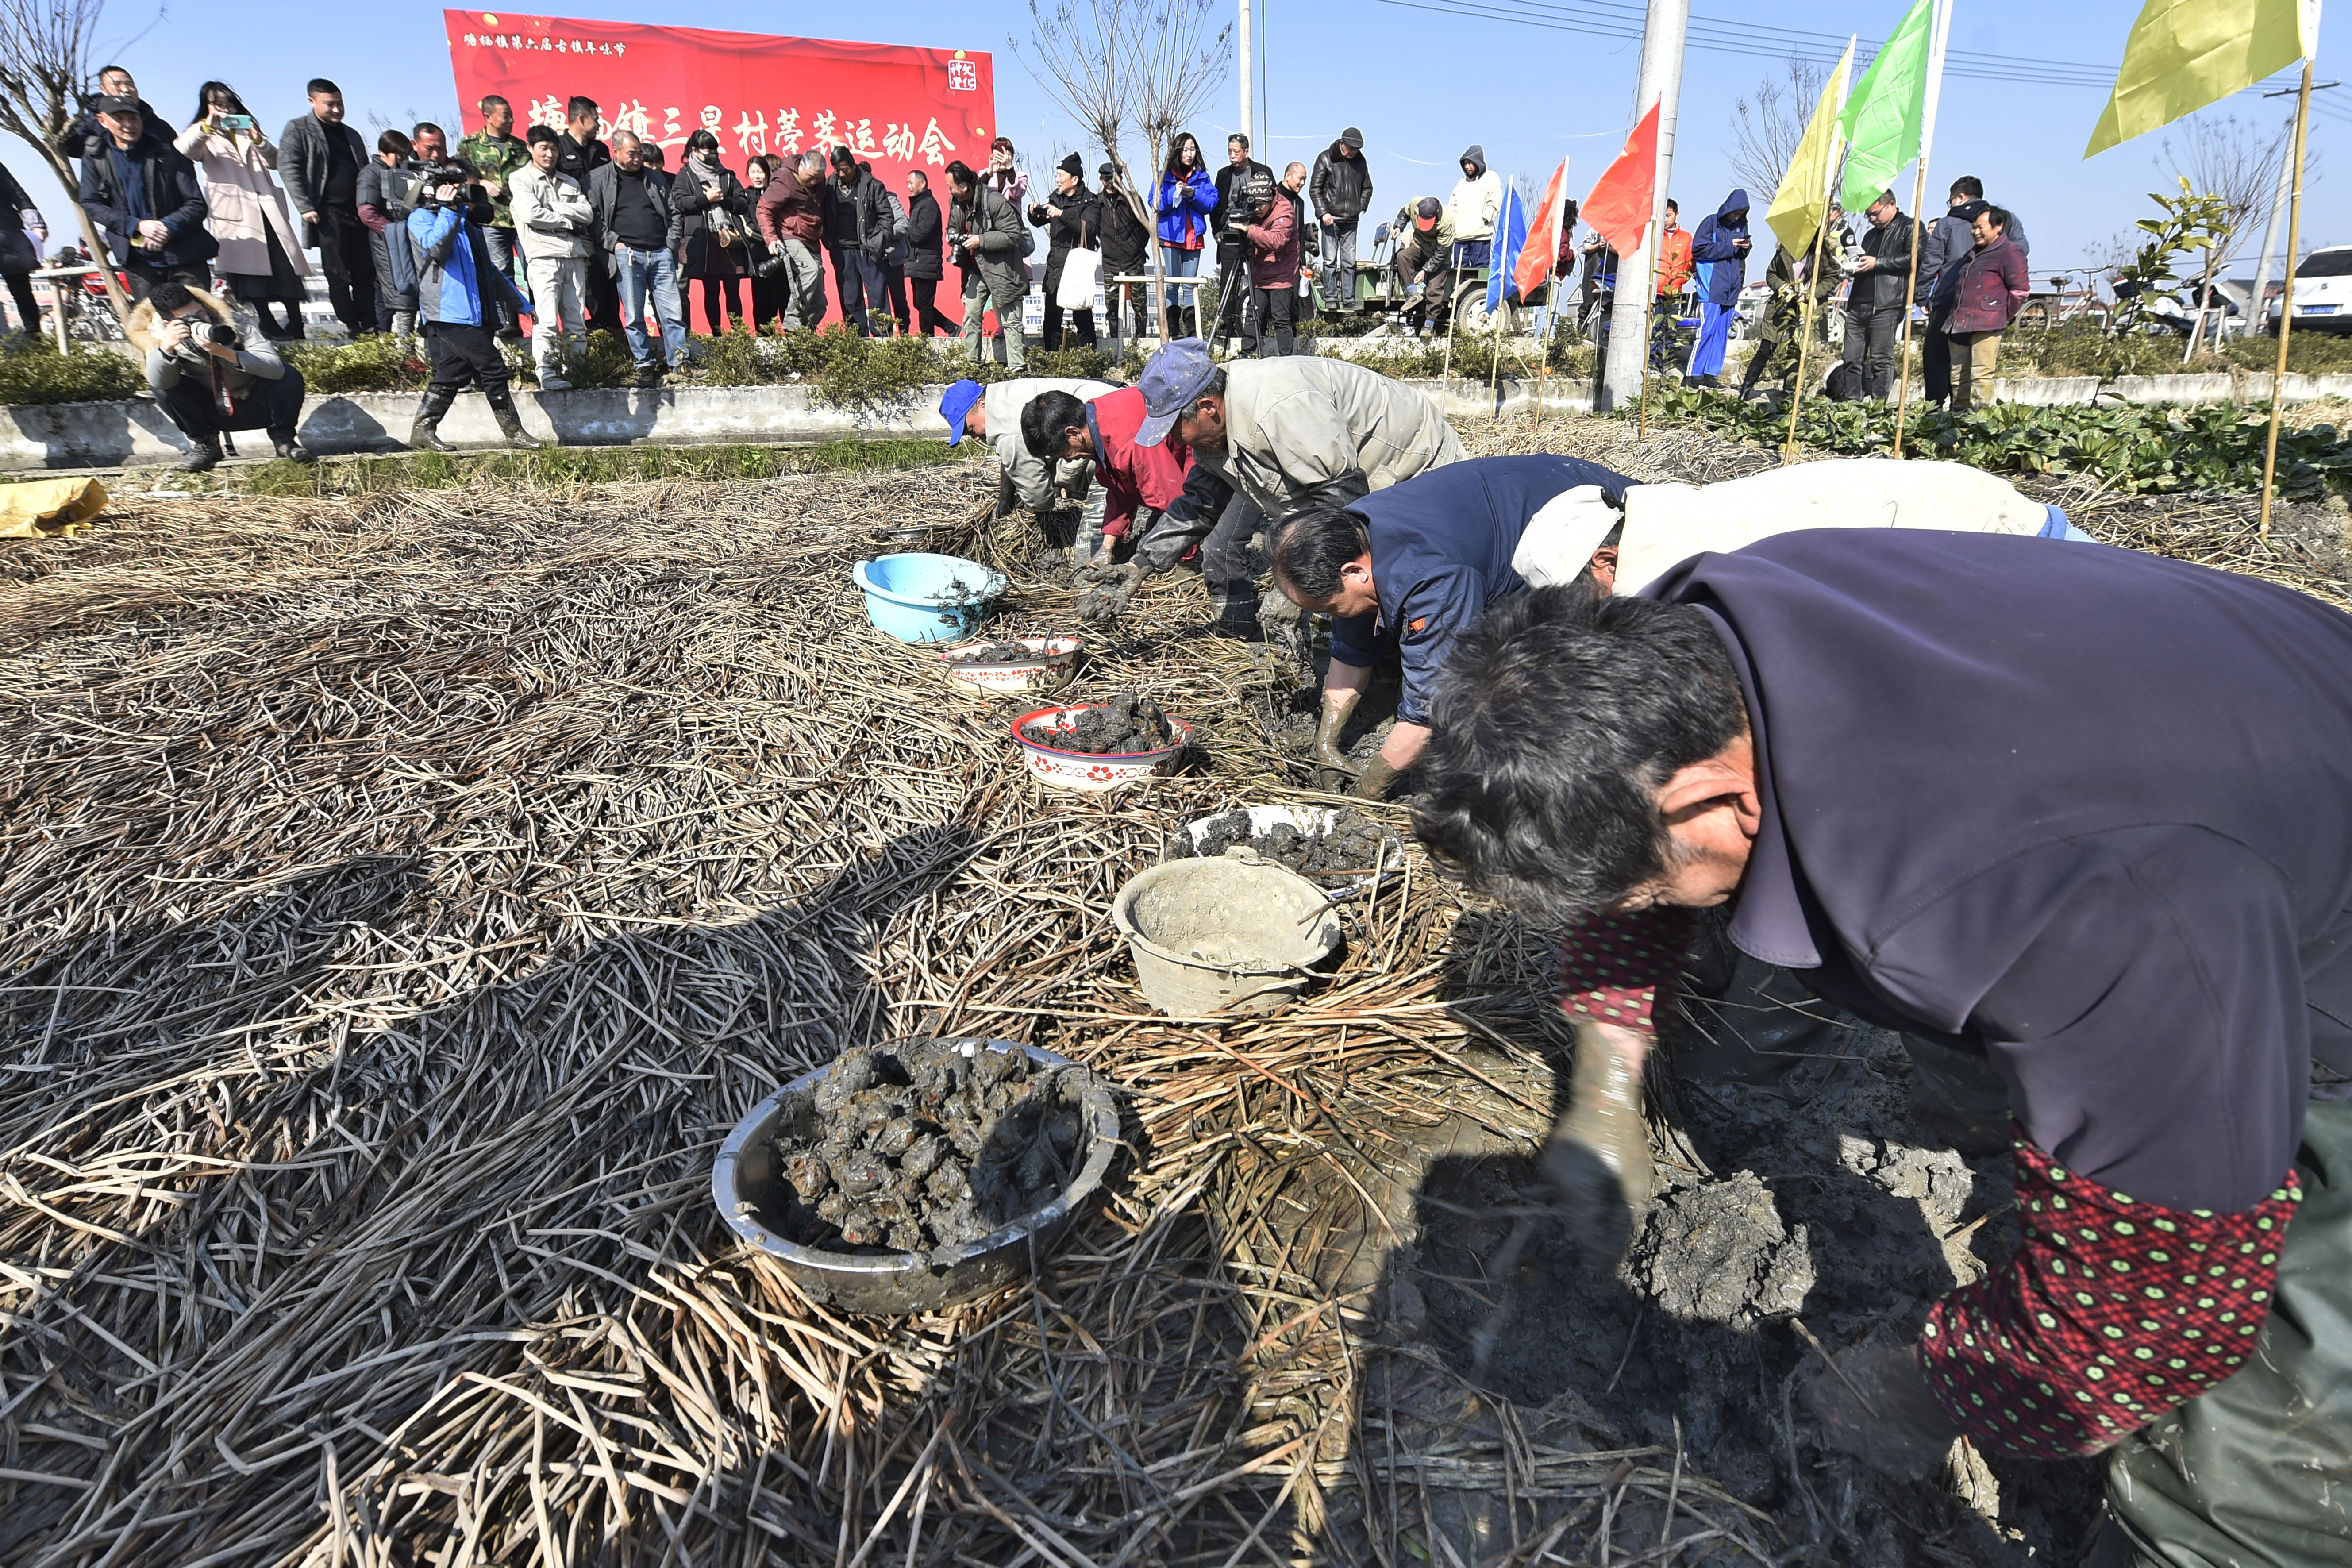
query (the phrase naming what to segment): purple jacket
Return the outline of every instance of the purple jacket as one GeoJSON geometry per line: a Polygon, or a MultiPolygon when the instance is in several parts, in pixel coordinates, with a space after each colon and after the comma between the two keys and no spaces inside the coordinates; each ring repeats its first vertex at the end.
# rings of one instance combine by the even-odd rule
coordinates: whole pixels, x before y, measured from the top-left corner
{"type": "Polygon", "coordinates": [[[2030,289],[2024,253],[2003,234],[1990,246],[1971,250],[1957,266],[1948,294],[1941,289],[1947,311],[1940,329],[1950,334],[2005,331],[2030,289]]]}

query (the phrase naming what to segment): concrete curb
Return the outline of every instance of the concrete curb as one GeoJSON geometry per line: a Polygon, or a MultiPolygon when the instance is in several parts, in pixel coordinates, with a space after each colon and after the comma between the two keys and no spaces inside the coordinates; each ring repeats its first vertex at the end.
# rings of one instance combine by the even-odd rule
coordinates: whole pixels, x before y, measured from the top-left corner
{"type": "MultiPolygon", "coordinates": [[[[571,446],[758,444],[811,445],[840,439],[943,438],[947,428],[936,411],[940,387],[921,388],[903,401],[853,411],[824,404],[805,385],[517,392],[527,429],[571,446]]],[[[155,403],[144,398],[113,402],[0,407],[0,473],[171,464],[187,447],[155,403]]],[[[2011,379],[1995,382],[1998,401],[2044,406],[2108,402],[2139,405],[2267,404],[2272,378],[2268,374],[2122,378],[2105,385],[2093,377],[2011,379]]],[[[305,444],[322,455],[401,452],[417,405],[415,393],[334,395],[311,398],[299,430],[305,444]]],[[[1436,400],[1450,418],[1466,419],[1537,414],[1538,383],[1507,379],[1493,390],[1477,381],[1412,382],[1436,400]]],[[[440,426],[443,438],[460,447],[493,449],[505,446],[485,401],[470,391],[460,397],[440,426]]],[[[1551,377],[1539,385],[1542,413],[1589,414],[1594,402],[1590,382],[1551,377]]],[[[2352,395],[2352,375],[2288,376],[2284,393],[2289,403],[2352,395]]],[[[247,453],[268,454],[266,437],[252,431],[239,442],[247,453]]]]}

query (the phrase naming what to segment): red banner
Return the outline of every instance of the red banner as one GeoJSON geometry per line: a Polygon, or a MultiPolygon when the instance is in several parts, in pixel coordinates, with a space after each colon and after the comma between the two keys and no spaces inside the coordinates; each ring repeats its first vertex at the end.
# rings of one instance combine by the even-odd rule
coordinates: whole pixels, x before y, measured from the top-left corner
{"type": "Polygon", "coordinates": [[[946,207],[945,182],[934,173],[953,159],[984,168],[994,131],[992,61],[985,52],[919,48],[490,12],[445,11],[460,111],[468,133],[483,127],[476,103],[486,94],[502,95],[514,106],[520,130],[533,123],[562,128],[565,100],[577,94],[595,100],[604,117],[599,134],[624,128],[666,148],[673,173],[687,136],[705,127],[717,135],[725,163],[740,175],[748,157],[849,146],[903,202],[908,169],[933,173],[933,193],[946,207]]]}

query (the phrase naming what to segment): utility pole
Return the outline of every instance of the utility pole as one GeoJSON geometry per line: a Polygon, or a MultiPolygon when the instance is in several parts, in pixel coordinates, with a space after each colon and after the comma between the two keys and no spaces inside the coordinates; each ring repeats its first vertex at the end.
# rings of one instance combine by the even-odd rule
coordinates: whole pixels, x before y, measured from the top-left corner
{"type": "Polygon", "coordinates": [[[1251,0],[1239,0],[1239,60],[1241,85],[1239,122],[1242,133],[1250,138],[1253,157],[1256,156],[1254,118],[1253,8],[1251,0]]]}
{"type": "Polygon", "coordinates": [[[1638,400],[1643,384],[1650,336],[1652,254],[1662,228],[1673,161],[1680,82],[1690,8],[1689,0],[1648,0],[1637,88],[1628,123],[1637,121],[1654,101],[1659,104],[1659,140],[1651,221],[1636,253],[1620,256],[1611,322],[1611,332],[1599,405],[1603,412],[1638,400]]]}
{"type": "Polygon", "coordinates": [[[2294,132],[2291,124],[2283,150],[2279,182],[2268,216],[2251,301],[2246,310],[2242,330],[2260,333],[2265,329],[2267,289],[2277,255],[2277,244],[2281,222],[2291,201],[2294,158],[2294,132]]]}

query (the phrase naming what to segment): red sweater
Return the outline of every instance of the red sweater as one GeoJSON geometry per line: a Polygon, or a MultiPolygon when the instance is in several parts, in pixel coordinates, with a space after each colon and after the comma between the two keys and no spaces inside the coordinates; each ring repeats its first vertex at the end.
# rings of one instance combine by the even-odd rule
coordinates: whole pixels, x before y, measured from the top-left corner
{"type": "Polygon", "coordinates": [[[1302,247],[1297,228],[1296,203],[1286,195],[1278,190],[1268,214],[1261,222],[1248,226],[1249,268],[1253,286],[1263,290],[1295,287],[1298,279],[1302,247]]]}
{"type": "Polygon", "coordinates": [[[1084,405],[1095,442],[1097,480],[1106,491],[1104,532],[1113,538],[1126,538],[1138,510],[1166,510],[1181,495],[1192,461],[1190,449],[1171,437],[1154,447],[1138,447],[1134,439],[1147,411],[1140,387],[1129,386],[1105,395],[1084,405]]]}

